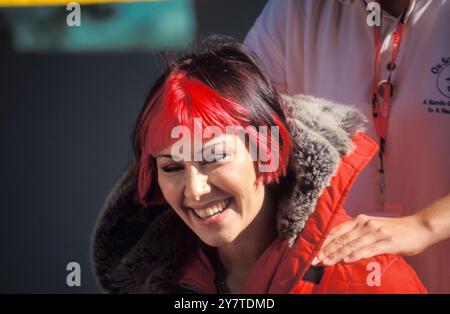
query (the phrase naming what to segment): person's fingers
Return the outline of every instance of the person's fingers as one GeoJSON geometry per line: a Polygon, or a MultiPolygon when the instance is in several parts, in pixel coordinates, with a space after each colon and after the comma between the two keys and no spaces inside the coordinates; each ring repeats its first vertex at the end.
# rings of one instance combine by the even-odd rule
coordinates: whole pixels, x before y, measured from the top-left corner
{"type": "Polygon", "coordinates": [[[363,236],[365,233],[364,229],[357,225],[354,229],[342,235],[329,243],[327,247],[323,249],[324,256],[322,260],[325,265],[332,265],[332,260],[334,260],[336,255],[339,250],[347,250],[351,249],[350,245],[357,239],[363,236]]]}
{"type": "Polygon", "coordinates": [[[340,248],[335,252],[328,256],[323,260],[324,265],[330,266],[342,261],[349,256],[355,252],[364,248],[369,247],[373,244],[379,241],[385,239],[381,233],[365,232],[367,233],[358,236],[340,248]]]}
{"type": "Polygon", "coordinates": [[[345,246],[350,242],[361,236],[363,233],[363,229],[356,226],[349,231],[338,236],[324,247],[321,250],[318,255],[319,262],[329,258],[331,256],[341,248],[345,246]]]}
{"type": "Polygon", "coordinates": [[[357,220],[356,219],[352,219],[352,220],[347,221],[333,228],[329,233],[326,239],[322,245],[322,248],[325,248],[329,243],[337,238],[342,235],[354,229],[357,224],[357,220]]]}
{"type": "Polygon", "coordinates": [[[377,255],[386,254],[390,252],[391,241],[387,240],[381,240],[361,248],[357,250],[356,250],[348,256],[342,260],[346,263],[352,263],[358,261],[362,259],[369,258],[377,255]]]}
{"type": "Polygon", "coordinates": [[[326,250],[328,246],[331,242],[344,235],[355,227],[357,223],[356,219],[351,219],[353,220],[347,221],[335,227],[331,230],[323,244],[321,249],[317,256],[313,260],[312,264],[315,265],[321,262],[321,261],[326,255],[326,250]]]}

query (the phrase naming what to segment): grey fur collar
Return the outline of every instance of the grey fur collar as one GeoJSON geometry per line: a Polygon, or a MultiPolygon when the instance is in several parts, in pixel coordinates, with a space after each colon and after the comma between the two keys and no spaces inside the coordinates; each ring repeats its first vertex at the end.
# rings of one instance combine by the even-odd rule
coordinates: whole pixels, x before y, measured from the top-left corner
{"type": "MultiPolygon", "coordinates": [[[[198,243],[198,239],[173,211],[165,207],[142,208],[133,201],[136,187],[136,179],[130,166],[120,178],[106,200],[95,229],[92,244],[93,265],[100,286],[105,292],[116,293],[167,293],[177,291],[178,270],[181,265],[194,251],[198,243]]],[[[277,220],[278,232],[293,243],[315,209],[317,201],[324,188],[330,184],[331,177],[336,173],[341,157],[353,150],[351,136],[362,129],[365,120],[362,114],[354,108],[335,104],[325,100],[303,95],[291,96],[285,95],[283,109],[294,140],[294,151],[293,160],[289,175],[292,180],[288,192],[280,196],[277,220]]]]}

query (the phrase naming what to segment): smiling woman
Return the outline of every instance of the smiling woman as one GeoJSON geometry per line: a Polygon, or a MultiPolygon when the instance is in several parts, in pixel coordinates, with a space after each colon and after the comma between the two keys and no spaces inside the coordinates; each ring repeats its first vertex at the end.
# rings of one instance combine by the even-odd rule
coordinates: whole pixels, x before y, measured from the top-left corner
{"type": "Polygon", "coordinates": [[[332,226],[350,219],[341,207],[356,176],[376,151],[376,145],[361,132],[363,117],[355,109],[306,96],[281,96],[267,78],[257,58],[241,44],[218,38],[209,38],[191,53],[169,63],[168,69],[154,85],[137,120],[133,138],[136,160],[125,172],[107,199],[96,228],[93,246],[94,267],[101,287],[111,293],[381,293],[426,292],[416,275],[402,258],[394,256],[379,256],[352,264],[339,264],[328,267],[310,266],[332,226]],[[192,131],[183,136],[184,145],[179,146],[173,130],[181,126],[192,131]],[[213,127],[217,130],[197,139],[195,129],[213,127]],[[246,129],[245,136],[236,132],[225,132],[230,127],[246,129]],[[276,168],[264,168],[264,164],[277,159],[276,168]],[[262,152],[256,159],[251,150],[255,147],[262,152]],[[260,127],[266,127],[267,132],[259,133],[260,127]],[[375,270],[368,273],[368,265],[375,270]]]}
{"type": "Polygon", "coordinates": [[[251,261],[246,264],[246,259],[253,261],[272,242],[276,235],[274,206],[265,195],[264,183],[255,184],[256,176],[254,164],[246,147],[242,141],[231,138],[229,142],[236,142],[235,152],[240,151],[245,155],[245,160],[237,160],[233,153],[223,159],[211,162],[182,162],[180,167],[167,169],[173,162],[164,158],[158,158],[158,183],[166,200],[185,223],[206,245],[216,247],[226,269],[233,270],[238,270],[238,272],[229,271],[228,286],[233,290],[239,291],[243,278],[239,277],[245,268],[251,266],[251,261]]]}

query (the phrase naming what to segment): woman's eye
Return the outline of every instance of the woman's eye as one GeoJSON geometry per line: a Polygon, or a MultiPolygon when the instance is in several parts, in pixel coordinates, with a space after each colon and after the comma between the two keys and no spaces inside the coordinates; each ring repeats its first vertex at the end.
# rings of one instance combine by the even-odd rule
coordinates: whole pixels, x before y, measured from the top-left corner
{"type": "Polygon", "coordinates": [[[219,161],[228,160],[230,156],[225,153],[222,154],[218,154],[214,155],[212,160],[210,161],[206,161],[208,160],[203,161],[203,164],[207,164],[212,163],[219,161]]]}
{"type": "Polygon", "coordinates": [[[183,169],[183,167],[178,165],[167,165],[169,166],[165,166],[161,168],[164,172],[173,172],[178,171],[183,169]]]}

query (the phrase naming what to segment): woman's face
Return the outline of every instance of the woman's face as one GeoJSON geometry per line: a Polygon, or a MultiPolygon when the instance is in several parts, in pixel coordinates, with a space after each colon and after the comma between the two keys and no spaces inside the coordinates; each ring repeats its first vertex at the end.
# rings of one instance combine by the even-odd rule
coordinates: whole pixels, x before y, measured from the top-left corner
{"type": "MultiPolygon", "coordinates": [[[[260,214],[265,195],[265,188],[263,182],[255,186],[256,175],[255,163],[245,145],[238,136],[229,134],[216,137],[209,141],[204,141],[202,149],[211,152],[215,160],[209,162],[205,160],[199,161],[176,161],[172,157],[172,146],[167,147],[156,156],[158,172],[158,182],[161,190],[167,202],[202,241],[211,246],[218,247],[232,243],[238,236],[260,214]]],[[[178,152],[183,153],[181,148],[178,152]]],[[[193,156],[190,160],[194,160],[193,156]]]]}

